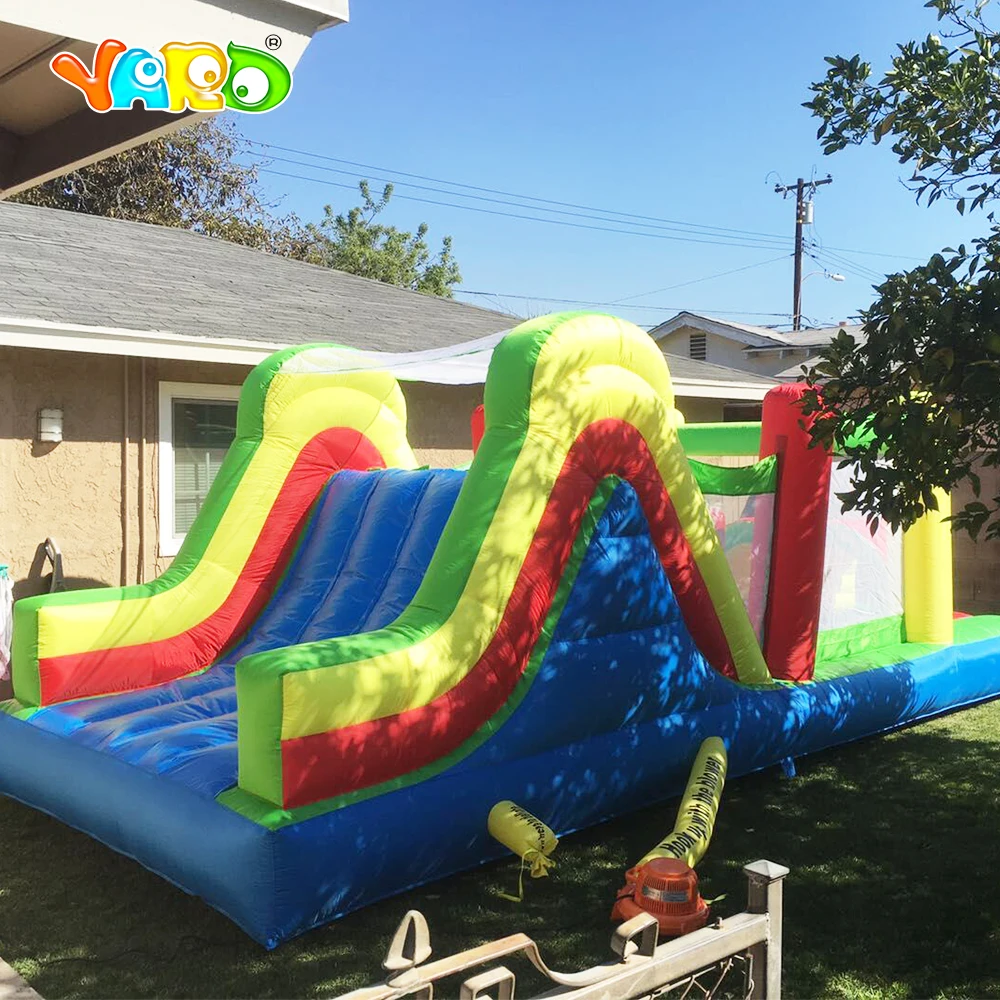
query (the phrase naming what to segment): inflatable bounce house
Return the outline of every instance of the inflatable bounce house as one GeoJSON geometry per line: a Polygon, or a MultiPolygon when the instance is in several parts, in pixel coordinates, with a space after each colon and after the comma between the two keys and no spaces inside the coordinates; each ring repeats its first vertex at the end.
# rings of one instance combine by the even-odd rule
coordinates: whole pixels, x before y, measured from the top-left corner
{"type": "Polygon", "coordinates": [[[808,446],[791,386],[777,387],[765,401],[762,424],[682,425],[664,356],[641,329],[607,316],[579,313],[533,319],[504,336],[493,352],[486,384],[483,434],[468,470],[419,469],[407,441],[403,394],[392,376],[375,370],[332,371],[323,346],[280,351],[253,371],[241,394],[236,438],[193,528],[168,572],[145,586],[46,595],[16,604],[13,667],[15,698],[0,711],[0,791],[96,837],[213,905],[268,947],[380,898],[498,856],[504,850],[486,831],[492,805],[511,798],[562,834],[681,792],[698,745],[709,735],[724,739],[733,776],[1000,694],[1000,618],[952,616],[950,536],[940,506],[900,537],[839,514],[837,459],[808,446]]]}

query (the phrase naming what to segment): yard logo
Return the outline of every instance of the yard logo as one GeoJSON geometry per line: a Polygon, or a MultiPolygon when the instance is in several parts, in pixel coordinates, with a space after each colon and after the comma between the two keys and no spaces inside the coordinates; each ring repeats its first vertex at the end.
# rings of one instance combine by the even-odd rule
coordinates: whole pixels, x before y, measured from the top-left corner
{"type": "MultiPolygon", "coordinates": [[[[130,48],[120,41],[108,38],[97,47],[92,68],[88,68],[76,55],[65,51],[55,55],[49,63],[53,73],[82,92],[92,110],[102,113],[114,110],[129,110],[138,102],[147,109],[179,113],[189,109],[196,111],[220,111],[225,108],[250,113],[269,111],[282,103],[291,91],[293,78],[288,68],[270,52],[229,43],[226,54],[216,45],[206,42],[187,43],[171,42],[161,47],[157,54],[143,48],[130,48]]],[[[276,49],[272,42],[278,36],[268,36],[268,46],[276,49]]]]}

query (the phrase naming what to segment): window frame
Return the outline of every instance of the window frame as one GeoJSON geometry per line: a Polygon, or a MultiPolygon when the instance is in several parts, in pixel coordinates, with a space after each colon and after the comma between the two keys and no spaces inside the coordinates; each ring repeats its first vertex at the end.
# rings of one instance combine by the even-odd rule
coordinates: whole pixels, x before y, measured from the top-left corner
{"type": "Polygon", "coordinates": [[[158,556],[171,557],[176,555],[186,535],[175,535],[173,530],[175,489],[173,435],[173,404],[175,400],[192,400],[218,402],[238,402],[241,390],[241,385],[160,381],[158,385],[158,467],[157,512],[159,524],[158,539],[158,556]]]}

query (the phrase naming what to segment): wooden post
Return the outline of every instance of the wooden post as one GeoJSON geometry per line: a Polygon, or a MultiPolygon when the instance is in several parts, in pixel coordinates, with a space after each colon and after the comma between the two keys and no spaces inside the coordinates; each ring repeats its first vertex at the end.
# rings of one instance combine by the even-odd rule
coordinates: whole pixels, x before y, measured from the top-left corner
{"type": "Polygon", "coordinates": [[[752,914],[766,914],[769,922],[767,941],[751,947],[753,985],[746,995],[753,1000],[780,1000],[782,963],[783,879],[790,873],[787,867],[767,861],[758,861],[744,867],[743,871],[748,879],[748,900],[747,911],[752,914]]]}

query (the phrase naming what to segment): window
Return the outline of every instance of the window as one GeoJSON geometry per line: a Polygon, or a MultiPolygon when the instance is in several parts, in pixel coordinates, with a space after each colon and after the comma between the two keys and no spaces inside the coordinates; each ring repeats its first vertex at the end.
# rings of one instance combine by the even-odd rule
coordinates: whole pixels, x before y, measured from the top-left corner
{"type": "Polygon", "coordinates": [[[237,404],[240,386],[175,383],[161,382],[159,388],[159,555],[174,556],[204,502],[210,487],[235,436],[237,404]]]}
{"type": "Polygon", "coordinates": [[[707,335],[704,333],[691,333],[689,336],[689,358],[703,361],[707,359],[707,335]]]}

